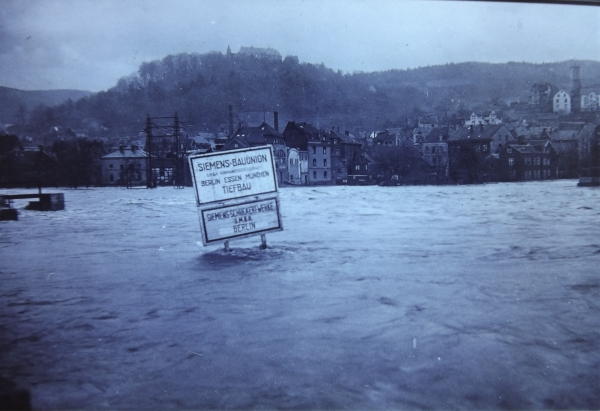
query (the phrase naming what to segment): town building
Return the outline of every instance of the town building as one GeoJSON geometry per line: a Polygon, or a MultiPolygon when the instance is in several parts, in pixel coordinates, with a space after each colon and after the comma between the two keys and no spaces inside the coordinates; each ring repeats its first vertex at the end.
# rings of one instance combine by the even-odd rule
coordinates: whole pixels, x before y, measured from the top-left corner
{"type": "MultiPolygon", "coordinates": [[[[224,145],[222,150],[230,150],[269,145],[273,146],[274,159],[276,167],[277,177],[280,184],[288,181],[288,168],[287,155],[288,151],[282,134],[265,122],[257,126],[239,126],[238,128],[224,145]]],[[[277,112],[275,112],[275,123],[277,126],[277,112]]]]}
{"type": "Polygon", "coordinates": [[[581,133],[579,141],[579,186],[600,186],[600,126],[594,126],[592,131],[590,132],[581,133]]]}
{"type": "Polygon", "coordinates": [[[501,124],[497,125],[485,125],[481,124],[477,126],[471,126],[464,128],[460,128],[453,133],[454,140],[461,139],[470,139],[474,138],[485,139],[490,139],[490,154],[496,154],[504,147],[509,143],[514,143],[518,140],[516,138],[505,125],[501,124]]]}
{"type": "Polygon", "coordinates": [[[501,150],[499,157],[499,173],[500,181],[518,181],[541,180],[554,179],[556,176],[555,162],[557,157],[556,152],[549,140],[547,142],[537,147],[531,144],[509,144],[501,150]]]}
{"type": "Polygon", "coordinates": [[[541,107],[543,111],[551,111],[552,107],[552,101],[553,97],[556,93],[552,85],[546,81],[542,83],[537,83],[532,86],[530,100],[530,104],[532,105],[541,107]]]}
{"type": "Polygon", "coordinates": [[[600,95],[592,91],[588,94],[583,94],[581,97],[581,111],[598,111],[600,104],[600,95]]]}
{"type": "Polygon", "coordinates": [[[486,134],[478,133],[475,129],[484,127],[482,126],[474,127],[472,126],[466,129],[462,128],[458,130],[448,138],[448,165],[450,179],[459,184],[479,183],[490,181],[494,181],[497,158],[491,155],[491,146],[492,138],[486,134]]]}
{"type": "Polygon", "coordinates": [[[216,146],[215,142],[216,136],[212,133],[199,133],[193,136],[187,137],[185,144],[185,152],[206,152],[209,150],[215,150],[216,146]]]}
{"type": "MultiPolygon", "coordinates": [[[[407,141],[407,136],[401,128],[390,128],[382,131],[374,132],[373,145],[376,146],[386,146],[399,145],[407,141]]],[[[423,131],[432,129],[430,127],[423,127],[419,130],[423,131]]]]}
{"type": "Polygon", "coordinates": [[[502,124],[502,120],[497,117],[496,111],[491,111],[489,115],[480,117],[474,112],[471,114],[470,119],[465,121],[465,126],[492,125],[497,125],[502,124]]]}
{"type": "Polygon", "coordinates": [[[134,186],[146,184],[147,178],[148,155],[145,151],[138,149],[135,145],[128,148],[121,146],[119,149],[101,158],[102,182],[105,185],[113,185],[134,186]]]}
{"type": "Polygon", "coordinates": [[[561,89],[559,92],[554,95],[553,100],[553,112],[561,114],[567,114],[571,113],[571,97],[565,90],[561,89]]]}
{"type": "Polygon", "coordinates": [[[332,173],[334,169],[337,175],[342,175],[344,170],[340,169],[341,165],[338,161],[343,154],[350,152],[341,142],[343,137],[336,133],[334,139],[339,139],[336,148],[340,150],[336,160],[335,169],[333,168],[332,144],[327,135],[323,130],[319,130],[310,124],[305,122],[296,123],[290,120],[287,124],[282,134],[287,147],[297,149],[299,154],[301,165],[306,163],[306,169],[301,169],[301,184],[307,185],[322,184],[331,184],[336,181],[332,173]]]}
{"type": "Polygon", "coordinates": [[[308,141],[308,185],[327,185],[331,184],[335,181],[332,177],[332,165],[331,146],[323,134],[323,139],[308,141]]]}
{"type": "Polygon", "coordinates": [[[376,181],[373,177],[375,170],[374,168],[375,162],[367,153],[362,153],[357,159],[349,172],[346,182],[342,184],[353,185],[370,185],[375,183],[376,181]]]}
{"type": "Polygon", "coordinates": [[[360,141],[357,139],[347,130],[343,133],[339,133],[339,127],[337,131],[332,127],[330,131],[327,134],[327,138],[333,148],[332,155],[337,156],[345,162],[349,162],[356,158],[360,154],[362,145],[360,141]]]}
{"type": "Polygon", "coordinates": [[[422,158],[434,172],[436,177],[436,180],[440,182],[445,180],[449,175],[448,146],[447,140],[449,139],[451,129],[447,126],[443,127],[436,127],[431,130],[427,136],[423,138],[419,146],[422,158]]]}
{"type": "Polygon", "coordinates": [[[243,56],[251,56],[256,58],[265,59],[276,61],[281,61],[282,57],[280,53],[276,50],[271,48],[259,48],[251,46],[252,47],[246,47],[242,46],[237,54],[243,56]]]}
{"type": "Polygon", "coordinates": [[[288,184],[298,185],[307,184],[308,182],[308,153],[305,151],[301,151],[296,148],[288,148],[288,184]]]}
{"type": "Polygon", "coordinates": [[[64,134],[65,138],[69,139],[82,138],[88,138],[89,136],[89,130],[81,128],[67,128],[64,134]]]}

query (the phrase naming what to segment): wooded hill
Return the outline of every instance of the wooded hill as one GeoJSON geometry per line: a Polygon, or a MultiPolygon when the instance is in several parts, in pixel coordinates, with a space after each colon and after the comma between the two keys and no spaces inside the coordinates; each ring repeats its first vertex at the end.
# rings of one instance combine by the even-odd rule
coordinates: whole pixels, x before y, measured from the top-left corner
{"type": "Polygon", "coordinates": [[[78,90],[40,90],[28,91],[5,87],[0,86],[0,121],[7,123],[18,123],[26,120],[27,112],[39,105],[51,106],[55,106],[65,102],[70,99],[74,101],[86,96],[90,96],[93,92],[78,90]]]}
{"type": "MultiPolygon", "coordinates": [[[[426,113],[455,119],[466,118],[474,110],[495,110],[501,112],[511,102],[527,102],[532,85],[538,82],[550,82],[557,88],[569,89],[570,67],[576,64],[580,67],[582,86],[597,85],[596,92],[600,92],[600,61],[571,61],[541,64],[518,63],[494,64],[472,62],[426,67],[416,69],[350,74],[332,70],[321,64],[300,63],[294,55],[279,61],[212,52],[170,55],[161,60],[143,63],[137,72],[122,79],[111,89],[53,107],[38,106],[28,113],[28,132],[42,132],[52,126],[87,128],[92,134],[114,136],[137,133],[143,129],[146,116],[170,116],[176,112],[191,131],[213,131],[228,121],[228,105],[232,104],[236,122],[244,120],[258,124],[266,112],[279,111],[280,125],[289,120],[306,121],[326,127],[330,124],[353,130],[357,128],[368,130],[404,124],[426,113]]],[[[267,121],[272,122],[272,117],[267,115],[267,121]]]]}

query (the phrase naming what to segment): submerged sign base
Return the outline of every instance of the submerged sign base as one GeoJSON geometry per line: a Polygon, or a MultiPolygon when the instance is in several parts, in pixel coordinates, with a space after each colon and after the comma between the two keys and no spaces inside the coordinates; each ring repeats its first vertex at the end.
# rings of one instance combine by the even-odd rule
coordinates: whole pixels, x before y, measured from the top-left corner
{"type": "Polygon", "coordinates": [[[254,200],[226,206],[218,206],[199,208],[199,214],[204,245],[227,240],[243,238],[275,231],[279,231],[283,230],[279,209],[279,202],[277,197],[254,200]]]}

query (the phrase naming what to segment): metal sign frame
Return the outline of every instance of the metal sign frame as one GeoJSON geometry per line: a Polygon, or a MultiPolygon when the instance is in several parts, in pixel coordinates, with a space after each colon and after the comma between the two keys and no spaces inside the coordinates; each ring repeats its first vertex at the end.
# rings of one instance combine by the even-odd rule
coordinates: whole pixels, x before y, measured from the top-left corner
{"type": "MultiPolygon", "coordinates": [[[[207,205],[213,203],[222,203],[231,200],[235,200],[246,197],[254,197],[262,195],[276,194],[278,190],[277,177],[272,145],[256,147],[197,155],[189,157],[189,161],[192,178],[196,194],[196,201],[198,206],[207,205]],[[237,167],[236,158],[252,159],[263,154],[267,156],[266,160],[259,162],[270,164],[269,170],[272,176],[267,183],[269,186],[266,191],[254,192],[241,195],[225,195],[220,198],[214,196],[200,194],[200,189],[206,181],[208,186],[213,185],[216,179],[220,185],[219,177],[225,179],[229,178],[235,182],[234,178],[242,179],[240,174],[248,169],[247,164],[238,164],[243,167],[235,174],[233,167],[237,167]],[[219,170],[214,172],[204,180],[198,182],[198,177],[195,167],[204,167],[208,165],[219,170]]],[[[241,187],[243,184],[234,184],[241,187]]],[[[204,169],[198,172],[206,172],[204,169]]],[[[264,167],[262,171],[267,171],[264,167]]]]}
{"type": "Polygon", "coordinates": [[[226,251],[229,239],[239,239],[261,235],[262,245],[266,248],[265,233],[283,230],[278,194],[278,186],[273,147],[269,145],[256,147],[202,154],[188,157],[195,191],[203,245],[207,245],[224,241],[226,251]],[[223,193],[216,191],[215,187],[222,186],[221,179],[225,183],[233,183],[236,187],[223,188],[223,193]],[[258,184],[259,190],[252,186],[252,181],[257,178],[261,178],[258,184]],[[250,194],[235,195],[247,190],[250,194]]]}
{"type": "Polygon", "coordinates": [[[199,207],[198,209],[203,245],[227,241],[231,239],[241,239],[283,230],[279,202],[277,195],[265,198],[260,198],[227,204],[214,204],[211,206],[199,207]],[[209,233],[209,224],[217,224],[207,221],[211,213],[216,214],[227,214],[221,218],[225,221],[224,225],[229,225],[235,231],[234,226],[241,226],[236,221],[238,215],[235,211],[243,209],[248,210],[252,210],[245,214],[244,222],[243,226],[247,225],[246,220],[254,215],[260,214],[261,203],[264,204],[270,202],[275,202],[274,209],[268,211],[276,214],[270,218],[275,218],[275,223],[264,227],[258,227],[258,229],[246,231],[247,227],[238,234],[216,235],[209,233]]]}

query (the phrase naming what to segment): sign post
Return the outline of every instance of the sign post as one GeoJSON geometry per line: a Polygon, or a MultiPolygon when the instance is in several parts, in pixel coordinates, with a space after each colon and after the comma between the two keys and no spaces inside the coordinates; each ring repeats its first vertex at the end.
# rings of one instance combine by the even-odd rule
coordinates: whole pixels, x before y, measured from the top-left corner
{"type": "Polygon", "coordinates": [[[280,216],[276,170],[271,146],[258,147],[192,156],[189,160],[199,215],[203,242],[205,246],[212,243],[223,241],[228,252],[230,239],[244,238],[261,234],[261,250],[266,248],[266,233],[283,230],[280,216]]]}

